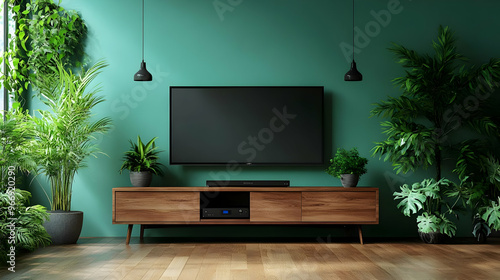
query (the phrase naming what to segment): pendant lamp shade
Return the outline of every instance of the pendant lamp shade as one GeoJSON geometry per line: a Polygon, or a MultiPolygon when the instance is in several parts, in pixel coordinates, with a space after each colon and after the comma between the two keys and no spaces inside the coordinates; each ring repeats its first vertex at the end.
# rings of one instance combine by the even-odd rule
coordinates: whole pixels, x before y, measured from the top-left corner
{"type": "Polygon", "coordinates": [[[152,77],[151,73],[147,70],[146,65],[147,64],[143,61],[142,61],[140,66],[140,70],[134,75],[134,81],[152,81],[152,77]]]}
{"type": "Polygon", "coordinates": [[[362,81],[362,74],[358,71],[356,66],[356,62],[353,60],[351,64],[351,67],[349,71],[345,74],[344,79],[346,81],[362,81]]]}
{"type": "Polygon", "coordinates": [[[134,76],[134,81],[152,81],[152,77],[151,73],[147,70],[146,65],[144,61],[144,0],[142,0],[142,61],[140,65],[140,69],[134,76]]]}
{"type": "Polygon", "coordinates": [[[345,74],[344,79],[346,81],[362,81],[362,75],[357,69],[356,63],[354,59],[354,47],[355,49],[354,42],[354,0],[352,2],[353,6],[352,11],[353,11],[352,24],[352,35],[353,45],[352,43],[353,49],[353,59],[352,61],[350,70],[345,74]]]}

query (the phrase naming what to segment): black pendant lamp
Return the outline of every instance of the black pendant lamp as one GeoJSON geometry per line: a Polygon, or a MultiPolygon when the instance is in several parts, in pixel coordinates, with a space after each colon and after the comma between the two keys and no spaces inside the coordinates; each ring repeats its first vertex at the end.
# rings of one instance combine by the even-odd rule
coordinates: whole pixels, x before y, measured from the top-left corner
{"type": "Polygon", "coordinates": [[[356,63],[354,59],[354,47],[355,49],[354,42],[354,0],[351,2],[353,3],[353,7],[352,11],[353,11],[352,25],[352,29],[353,37],[352,35],[353,45],[352,43],[353,49],[353,61],[352,61],[350,70],[345,74],[344,79],[346,81],[362,81],[362,74],[357,70],[356,63]]]}
{"type": "Polygon", "coordinates": [[[150,72],[146,69],[146,64],[144,61],[144,0],[142,0],[142,61],[140,66],[140,70],[134,75],[134,81],[152,81],[152,76],[150,72]]]}

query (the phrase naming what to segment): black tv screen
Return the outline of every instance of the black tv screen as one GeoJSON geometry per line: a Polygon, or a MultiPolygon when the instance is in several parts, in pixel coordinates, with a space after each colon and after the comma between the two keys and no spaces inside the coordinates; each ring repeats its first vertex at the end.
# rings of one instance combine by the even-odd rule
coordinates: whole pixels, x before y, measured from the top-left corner
{"type": "Polygon", "coordinates": [[[323,87],[198,87],[172,86],[170,90],[170,164],[191,165],[213,165],[233,164],[258,165],[323,165],[323,87]]]}

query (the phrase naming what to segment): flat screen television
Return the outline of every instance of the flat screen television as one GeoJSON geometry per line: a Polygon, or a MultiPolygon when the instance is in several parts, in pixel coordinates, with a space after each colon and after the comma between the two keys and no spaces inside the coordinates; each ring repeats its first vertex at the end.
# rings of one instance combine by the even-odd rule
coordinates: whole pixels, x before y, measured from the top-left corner
{"type": "Polygon", "coordinates": [[[323,86],[301,87],[225,87],[174,86],[170,88],[170,165],[219,165],[232,164],[255,165],[323,165],[323,108],[324,90],[323,86]]]}

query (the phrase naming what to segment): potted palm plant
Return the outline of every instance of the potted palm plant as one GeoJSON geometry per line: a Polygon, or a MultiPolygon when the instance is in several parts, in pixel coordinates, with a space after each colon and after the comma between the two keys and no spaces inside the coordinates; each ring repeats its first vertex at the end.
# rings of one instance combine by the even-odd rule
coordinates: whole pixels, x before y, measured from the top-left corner
{"type": "Polygon", "coordinates": [[[366,165],[368,161],[366,158],[360,156],[357,148],[353,148],[348,151],[343,148],[338,148],[334,158],[330,159],[330,165],[326,171],[329,174],[335,177],[340,178],[343,186],[346,187],[356,187],[359,180],[360,176],[367,172],[366,165]]]}
{"type": "Polygon", "coordinates": [[[71,204],[73,180],[76,173],[79,169],[86,166],[85,161],[88,156],[95,156],[100,153],[99,148],[91,142],[99,134],[107,132],[110,127],[111,120],[107,117],[94,120],[91,112],[94,107],[105,100],[101,97],[96,95],[100,90],[95,88],[89,89],[90,84],[107,64],[101,60],[87,70],[75,75],[71,70],[67,70],[58,62],[53,76],[40,86],[40,94],[42,102],[51,110],[38,110],[39,117],[33,117],[35,138],[33,150],[35,162],[38,166],[38,173],[46,175],[50,183],[51,191],[51,204],[50,221],[43,224],[51,236],[54,244],[76,243],[81,231],[83,220],[83,211],[71,211],[71,204]]]}
{"type": "Polygon", "coordinates": [[[158,154],[161,152],[155,144],[156,137],[155,137],[145,144],[141,140],[140,136],[137,136],[137,144],[129,140],[131,146],[130,150],[125,152],[124,161],[119,171],[121,175],[123,170],[130,170],[130,179],[133,186],[138,187],[148,187],[151,183],[153,174],[162,176],[163,172],[161,168],[164,165],[157,161],[159,160],[158,154]]]}

